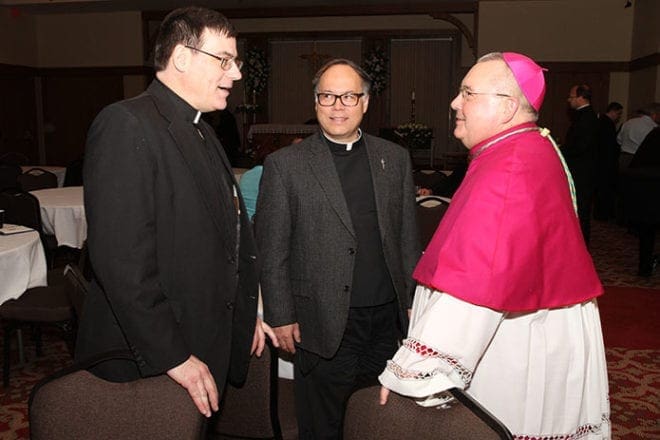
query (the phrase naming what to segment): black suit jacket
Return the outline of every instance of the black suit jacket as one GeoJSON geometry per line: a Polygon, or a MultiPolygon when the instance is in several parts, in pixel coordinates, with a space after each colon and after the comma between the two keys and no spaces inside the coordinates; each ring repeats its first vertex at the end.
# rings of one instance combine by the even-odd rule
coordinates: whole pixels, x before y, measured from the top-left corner
{"type": "Polygon", "coordinates": [[[574,180],[577,189],[587,191],[593,189],[596,164],[596,155],[599,136],[598,119],[591,105],[574,111],[572,123],[568,130],[565,141],[561,147],[561,151],[574,180]]]}
{"type": "MultiPolygon", "coordinates": [[[[345,330],[349,311],[357,239],[331,152],[319,133],[308,137],[302,142],[277,151],[266,157],[255,218],[259,248],[263,260],[262,287],[265,319],[270,325],[278,326],[299,322],[302,348],[329,359],[336,353],[345,330]]],[[[415,284],[411,276],[420,254],[415,205],[415,195],[409,153],[401,147],[388,141],[364,134],[365,145],[370,165],[380,233],[385,261],[397,295],[403,329],[407,330],[407,314],[415,284]]]]}
{"type": "MultiPolygon", "coordinates": [[[[139,97],[107,106],[97,117],[89,130],[84,171],[86,209],[90,257],[96,276],[85,304],[77,342],[76,357],[80,359],[114,348],[131,348],[141,376],[162,374],[194,354],[208,365],[221,389],[231,365],[231,380],[238,383],[244,379],[256,317],[258,270],[255,244],[242,199],[239,216],[233,203],[233,172],[211,128],[201,120],[200,128],[218,151],[223,165],[213,170],[189,114],[181,111],[180,99],[157,80],[139,97]],[[218,185],[215,172],[224,177],[224,185],[218,185]]],[[[117,370],[103,373],[106,379],[123,381],[134,379],[117,370]]]]}

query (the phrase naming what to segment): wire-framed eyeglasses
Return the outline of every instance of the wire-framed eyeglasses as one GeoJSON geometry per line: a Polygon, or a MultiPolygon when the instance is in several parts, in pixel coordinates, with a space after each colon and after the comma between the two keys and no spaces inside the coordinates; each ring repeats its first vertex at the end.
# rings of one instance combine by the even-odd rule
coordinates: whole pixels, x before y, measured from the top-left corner
{"type": "Polygon", "coordinates": [[[364,93],[345,93],[340,95],[336,94],[322,92],[316,94],[316,99],[317,103],[321,106],[327,107],[334,106],[338,98],[343,106],[352,107],[357,106],[357,105],[361,97],[365,95],[364,93]]]}
{"type": "Polygon", "coordinates": [[[220,61],[220,66],[223,71],[228,71],[235,65],[239,71],[240,71],[243,66],[243,61],[235,58],[225,57],[221,57],[198,48],[192,46],[186,45],[185,47],[190,49],[204,54],[216,59],[220,61]]]}
{"type": "Polygon", "coordinates": [[[511,98],[513,96],[506,94],[494,92],[481,92],[473,91],[468,88],[464,86],[460,87],[458,92],[465,101],[471,100],[474,96],[479,95],[486,95],[511,98]]]}

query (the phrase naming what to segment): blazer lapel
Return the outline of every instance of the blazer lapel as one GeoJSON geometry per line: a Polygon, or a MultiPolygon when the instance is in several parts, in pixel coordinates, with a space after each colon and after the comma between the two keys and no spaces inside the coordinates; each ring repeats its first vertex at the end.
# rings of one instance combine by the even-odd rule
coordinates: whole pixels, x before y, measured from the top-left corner
{"type": "Polygon", "coordinates": [[[310,146],[309,153],[309,164],[330,205],[336,213],[344,225],[351,234],[355,236],[355,232],[352,223],[346,202],[333,159],[328,147],[324,142],[320,133],[310,146]]]}
{"type": "MultiPolygon", "coordinates": [[[[236,223],[236,219],[227,215],[235,209],[232,202],[233,194],[218,194],[207,164],[208,160],[200,144],[199,134],[194,126],[180,117],[168,102],[169,97],[163,95],[157,87],[150,87],[150,92],[156,97],[156,101],[159,111],[170,123],[168,129],[173,139],[175,144],[188,168],[210,217],[221,234],[229,237],[233,236],[236,223]]],[[[227,250],[230,254],[234,253],[232,240],[224,240],[227,250]]],[[[230,173],[232,182],[234,182],[233,173],[230,173]]]]}
{"type": "Polygon", "coordinates": [[[388,217],[386,214],[388,209],[391,180],[388,176],[392,175],[392,169],[389,169],[394,165],[394,161],[384,155],[384,151],[374,144],[372,139],[365,135],[364,139],[370,166],[373,187],[379,226],[381,233],[381,238],[384,238],[383,233],[388,217]]]}

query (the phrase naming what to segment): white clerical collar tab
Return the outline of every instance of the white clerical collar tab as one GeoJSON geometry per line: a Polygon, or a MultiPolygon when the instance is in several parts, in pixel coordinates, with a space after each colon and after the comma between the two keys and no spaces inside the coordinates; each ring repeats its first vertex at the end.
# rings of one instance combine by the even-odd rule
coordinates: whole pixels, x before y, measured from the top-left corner
{"type": "Polygon", "coordinates": [[[354,141],[347,143],[339,141],[334,139],[326,133],[324,131],[323,134],[327,139],[336,144],[341,145],[345,145],[346,152],[347,151],[351,151],[353,147],[354,144],[358,142],[361,138],[362,137],[362,133],[361,129],[358,129],[358,137],[354,141]]]}
{"type": "Polygon", "coordinates": [[[198,124],[202,114],[201,111],[198,111],[195,116],[193,120],[193,124],[197,125],[198,124]]]}

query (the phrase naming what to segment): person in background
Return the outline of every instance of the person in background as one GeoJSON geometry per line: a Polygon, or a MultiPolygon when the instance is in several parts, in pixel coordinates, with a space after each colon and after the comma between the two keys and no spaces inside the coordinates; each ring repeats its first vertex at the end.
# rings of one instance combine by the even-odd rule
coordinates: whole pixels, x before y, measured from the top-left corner
{"type": "Polygon", "coordinates": [[[264,335],[256,315],[259,266],[251,226],[228,160],[211,127],[201,119],[201,113],[224,109],[234,81],[240,80],[242,62],[237,59],[236,30],[222,14],[206,8],[188,7],[172,11],[161,23],[155,46],[156,77],[142,95],[107,106],[95,119],[88,133],[84,167],[85,195],[90,260],[95,272],[79,327],[75,356],[78,361],[111,350],[130,350],[135,361],[117,360],[97,365],[91,372],[104,379],[119,383],[164,373],[185,388],[201,413],[209,418],[218,408],[218,401],[226,379],[239,384],[245,379],[251,351],[263,350],[264,335]]]}
{"type": "Polygon", "coordinates": [[[414,285],[411,278],[412,270],[420,254],[415,211],[415,196],[410,157],[406,150],[395,144],[362,132],[360,125],[369,103],[370,78],[358,65],[347,59],[334,59],[320,68],[313,82],[316,113],[321,130],[299,143],[271,153],[265,161],[255,219],[258,246],[264,263],[261,280],[266,322],[272,326],[283,349],[294,354],[294,386],[300,439],[340,439],[346,400],[356,387],[377,384],[377,376],[393,353],[407,324],[407,314],[414,285]]]}
{"type": "Polygon", "coordinates": [[[590,87],[584,84],[571,87],[567,101],[571,110],[571,124],[567,132],[565,142],[560,148],[573,178],[577,200],[578,217],[585,242],[589,245],[591,228],[591,212],[595,187],[596,152],[598,147],[598,121],[597,116],[591,105],[592,92],[590,87]]]}
{"type": "Polygon", "coordinates": [[[443,392],[452,387],[462,388],[509,428],[515,438],[571,438],[610,439],[607,367],[596,298],[604,292],[579,229],[569,170],[548,131],[535,125],[546,92],[543,71],[532,59],[518,53],[491,53],[480,58],[463,79],[459,92],[451,105],[456,114],[455,136],[468,148],[471,159],[468,171],[413,275],[418,284],[407,338],[381,375],[381,404],[386,404],[390,390],[418,399],[424,405],[437,405],[449,399],[443,392]]]}
{"type": "Polygon", "coordinates": [[[657,126],[660,119],[660,103],[654,102],[637,111],[637,116],[630,119],[623,124],[616,139],[621,146],[621,152],[619,164],[620,166],[620,171],[624,171],[628,167],[640,144],[651,130],[657,126]]]}
{"type": "Polygon", "coordinates": [[[598,146],[596,158],[596,186],[594,202],[594,218],[598,220],[604,221],[615,217],[616,188],[618,175],[620,146],[617,141],[617,124],[621,117],[623,110],[623,106],[617,102],[611,102],[608,106],[604,114],[599,115],[598,122],[598,146]]]}
{"type": "MultiPolygon", "coordinates": [[[[253,219],[256,209],[260,183],[263,172],[263,162],[266,156],[260,155],[255,158],[256,165],[241,176],[239,183],[240,187],[249,217],[253,219]]],[[[299,143],[304,139],[301,137],[296,137],[291,142],[291,144],[295,144],[299,143]]]]}
{"type": "Polygon", "coordinates": [[[638,235],[639,243],[639,257],[638,276],[651,277],[658,263],[658,255],[654,253],[657,229],[660,225],[660,178],[660,127],[654,127],[647,135],[638,148],[629,166],[622,174],[624,193],[626,219],[638,235]]]}

